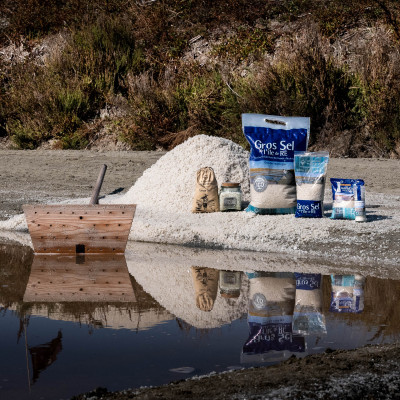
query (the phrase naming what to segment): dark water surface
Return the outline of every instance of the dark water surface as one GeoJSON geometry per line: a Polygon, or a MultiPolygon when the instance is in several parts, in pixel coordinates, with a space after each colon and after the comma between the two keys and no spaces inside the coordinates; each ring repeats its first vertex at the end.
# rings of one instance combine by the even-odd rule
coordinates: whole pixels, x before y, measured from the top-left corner
{"type": "Polygon", "coordinates": [[[0,399],[67,399],[76,394],[88,391],[100,386],[115,390],[162,384],[196,375],[258,365],[270,365],[294,355],[299,357],[332,349],[351,349],[370,344],[390,343],[400,340],[400,281],[357,275],[327,275],[256,271],[225,271],[188,264],[184,272],[166,271],[161,267],[127,265],[125,257],[74,257],[34,256],[30,248],[9,244],[0,244],[0,399]]]}

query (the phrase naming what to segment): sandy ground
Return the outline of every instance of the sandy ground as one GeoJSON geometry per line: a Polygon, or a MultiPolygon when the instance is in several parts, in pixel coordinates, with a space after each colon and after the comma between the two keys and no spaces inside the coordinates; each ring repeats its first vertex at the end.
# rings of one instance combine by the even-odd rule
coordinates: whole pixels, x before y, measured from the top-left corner
{"type": "Polygon", "coordinates": [[[90,197],[101,167],[104,163],[108,166],[101,192],[103,195],[118,191],[124,192],[130,188],[136,180],[145,170],[162,156],[164,152],[107,152],[83,151],[62,151],[40,150],[29,151],[17,150],[0,150],[0,220],[22,212],[22,205],[28,203],[42,203],[73,198],[90,197]]]}
{"type": "MultiPolygon", "coordinates": [[[[54,200],[64,200],[68,198],[77,198],[90,196],[102,164],[107,164],[108,168],[102,188],[102,194],[108,194],[117,191],[126,192],[143,172],[162,156],[165,152],[112,152],[35,150],[31,151],[15,150],[0,150],[0,219],[5,219],[11,216],[22,212],[21,205],[27,203],[35,202],[39,203],[54,200]]],[[[374,193],[380,193],[400,196],[400,179],[397,174],[400,169],[400,160],[376,159],[331,159],[329,164],[328,177],[357,177],[366,179],[367,192],[374,193]]]]}
{"type": "MultiPolygon", "coordinates": [[[[160,398],[227,398],[231,399],[276,398],[294,399],[311,398],[395,398],[400,392],[399,348],[395,345],[376,347],[369,347],[350,352],[335,352],[298,359],[291,359],[279,366],[234,372],[210,377],[193,379],[164,387],[111,394],[104,389],[78,398],[91,398],[116,399],[141,398],[145,399],[160,398]]],[[[102,164],[108,164],[108,169],[101,194],[125,193],[143,172],[165,153],[159,152],[102,152],[80,151],[24,151],[0,150],[0,220],[22,212],[21,205],[27,203],[42,203],[72,198],[89,197],[102,164]]],[[[400,214],[400,180],[397,175],[400,170],[400,160],[360,159],[331,159],[329,166],[329,177],[354,177],[366,179],[367,194],[371,194],[368,206],[375,223],[385,219],[395,224],[400,214]],[[386,196],[390,196],[390,202],[385,201],[386,196]]],[[[256,268],[268,258],[255,252],[246,252],[182,249],[161,245],[155,250],[158,258],[171,258],[171,252],[177,251],[173,262],[181,260],[183,267],[189,258],[200,257],[205,263],[218,261],[220,268],[226,263],[232,268],[243,269],[244,264],[256,268]]],[[[370,244],[368,238],[373,227],[361,230],[360,243],[354,243],[355,251],[373,246],[382,258],[390,256],[390,265],[394,267],[396,279],[400,274],[399,266],[400,230],[393,229],[387,234],[374,236],[374,243],[370,244]]],[[[142,249],[147,244],[128,244],[127,259],[141,255],[146,262],[158,263],[160,259],[154,259],[154,249],[142,249]]],[[[295,259],[293,265],[283,258],[280,265],[287,270],[298,269],[302,259],[295,259]]],[[[388,267],[384,269],[369,270],[373,275],[382,274],[390,278],[392,270],[388,267]]],[[[319,263],[319,270],[331,270],[335,265],[335,260],[326,260],[326,264],[319,263]]],[[[341,236],[340,227],[333,238],[341,236]]],[[[327,243],[327,250],[335,244],[327,243]]],[[[309,269],[309,264],[305,263],[303,269],[309,269]]]]}

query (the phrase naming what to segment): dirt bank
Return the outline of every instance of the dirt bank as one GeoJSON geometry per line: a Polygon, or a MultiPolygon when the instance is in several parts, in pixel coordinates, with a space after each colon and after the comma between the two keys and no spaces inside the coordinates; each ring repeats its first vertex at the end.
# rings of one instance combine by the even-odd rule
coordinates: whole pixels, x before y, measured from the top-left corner
{"type": "Polygon", "coordinates": [[[389,346],[369,346],[353,351],[332,351],[328,349],[324,354],[312,355],[299,360],[293,357],[279,365],[270,367],[254,368],[204,377],[197,377],[156,388],[145,388],[138,390],[128,390],[109,394],[106,389],[98,389],[88,394],[74,397],[74,400],[93,399],[116,399],[120,400],[131,399],[246,399],[340,399],[395,399],[400,397],[400,348],[394,344],[389,346]]]}

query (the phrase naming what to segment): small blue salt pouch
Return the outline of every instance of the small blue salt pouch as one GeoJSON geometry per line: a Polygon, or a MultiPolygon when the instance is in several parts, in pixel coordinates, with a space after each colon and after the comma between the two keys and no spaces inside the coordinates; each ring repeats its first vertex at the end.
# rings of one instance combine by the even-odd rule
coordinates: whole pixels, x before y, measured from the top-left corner
{"type": "Polygon", "coordinates": [[[333,202],[331,219],[346,219],[355,220],[356,216],[356,202],[361,201],[365,202],[365,185],[363,180],[359,179],[343,179],[331,178],[333,202]]]}
{"type": "Polygon", "coordinates": [[[286,117],[256,114],[242,114],[242,127],[245,136],[250,145],[249,167],[250,171],[250,203],[246,210],[258,214],[294,214],[296,210],[296,186],[294,172],[294,151],[307,151],[310,127],[310,119],[305,117],[286,117]]]}
{"type": "Polygon", "coordinates": [[[323,214],[323,205],[325,185],[325,180],[329,158],[329,152],[296,152],[294,154],[294,164],[296,184],[297,194],[297,207],[295,217],[310,218],[322,218],[323,214]]]}

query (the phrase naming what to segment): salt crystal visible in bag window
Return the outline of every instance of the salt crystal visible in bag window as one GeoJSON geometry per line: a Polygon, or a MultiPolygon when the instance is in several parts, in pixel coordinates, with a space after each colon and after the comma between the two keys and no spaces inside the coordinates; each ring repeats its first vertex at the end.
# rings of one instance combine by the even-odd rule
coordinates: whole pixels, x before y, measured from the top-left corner
{"type": "Polygon", "coordinates": [[[323,215],[323,205],[325,185],[325,180],[329,158],[328,152],[295,152],[294,159],[297,194],[297,202],[296,217],[311,218],[321,218],[323,215]]]}
{"type": "Polygon", "coordinates": [[[355,220],[357,215],[365,214],[365,185],[363,180],[359,179],[343,179],[331,178],[333,202],[331,219],[346,219],[355,220]],[[356,210],[358,204],[363,204],[364,210],[356,210]]]}
{"type": "Polygon", "coordinates": [[[244,134],[250,145],[250,156],[249,160],[250,174],[250,190],[251,202],[246,210],[259,214],[294,214],[296,210],[296,190],[294,170],[294,151],[306,151],[308,143],[310,126],[310,119],[303,117],[285,117],[256,114],[242,114],[242,126],[244,134]]]}

